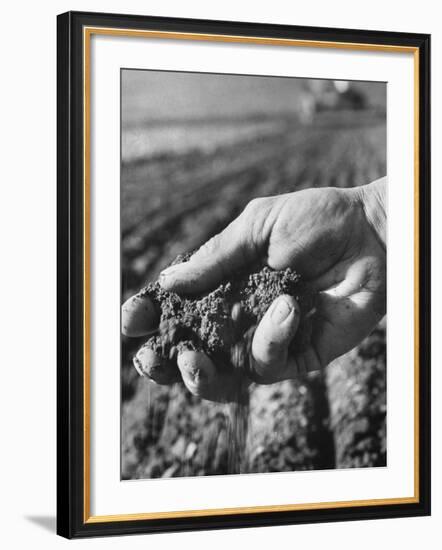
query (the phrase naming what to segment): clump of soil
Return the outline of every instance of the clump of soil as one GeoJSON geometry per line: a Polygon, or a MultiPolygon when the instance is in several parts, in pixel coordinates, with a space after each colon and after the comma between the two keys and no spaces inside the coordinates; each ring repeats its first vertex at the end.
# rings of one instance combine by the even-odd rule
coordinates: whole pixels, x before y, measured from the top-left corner
{"type": "MultiPolygon", "coordinates": [[[[247,342],[249,345],[255,328],[273,301],[282,294],[288,294],[295,297],[300,307],[301,315],[299,329],[291,344],[291,352],[303,350],[310,341],[311,331],[311,317],[310,313],[314,306],[314,295],[302,281],[300,275],[291,269],[275,271],[265,267],[253,274],[240,272],[229,281],[225,281],[210,293],[198,296],[184,297],[164,290],[158,283],[151,283],[139,292],[142,297],[148,295],[158,310],[159,324],[158,333],[147,341],[143,347],[149,348],[162,358],[162,368],[172,367],[175,362],[178,351],[185,349],[201,350],[211,357],[218,366],[229,368],[238,365],[238,342],[247,342]]],[[[178,256],[172,265],[186,261],[192,256],[188,254],[178,256]]]]}

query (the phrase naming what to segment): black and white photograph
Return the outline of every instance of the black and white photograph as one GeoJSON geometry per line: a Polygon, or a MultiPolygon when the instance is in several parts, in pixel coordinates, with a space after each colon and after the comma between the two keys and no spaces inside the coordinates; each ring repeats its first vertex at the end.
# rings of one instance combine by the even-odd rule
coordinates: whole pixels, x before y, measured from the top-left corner
{"type": "Polygon", "coordinates": [[[121,480],[381,467],[387,466],[386,333],[386,83],[246,75],[141,70],[121,69],[121,480]]]}
{"type": "Polygon", "coordinates": [[[57,18],[57,533],[67,538],[262,527],[349,522],[340,540],[372,540],[347,530],[358,521],[430,515],[430,420],[431,402],[430,359],[430,38],[429,34],[382,30],[266,23],[108,13],[66,12],[57,18]]]}
{"type": "Polygon", "coordinates": [[[437,393],[442,384],[441,316],[442,300],[442,184],[442,157],[442,126],[432,123],[442,115],[442,28],[436,2],[424,0],[411,7],[375,0],[362,10],[349,0],[305,2],[217,2],[166,0],[159,2],[79,1],[38,3],[27,1],[5,3],[2,32],[2,213],[2,358],[1,547],[8,549],[65,550],[70,539],[81,550],[96,540],[97,548],[182,550],[275,549],[289,545],[306,550],[370,550],[374,547],[432,550],[442,538],[442,402],[437,393]]]}

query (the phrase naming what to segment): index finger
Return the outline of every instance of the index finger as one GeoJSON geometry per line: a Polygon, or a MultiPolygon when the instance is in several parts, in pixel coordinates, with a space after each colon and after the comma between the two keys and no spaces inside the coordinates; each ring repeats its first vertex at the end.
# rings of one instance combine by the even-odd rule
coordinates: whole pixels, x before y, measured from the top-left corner
{"type": "Polygon", "coordinates": [[[195,294],[212,289],[237,270],[249,265],[256,261],[257,249],[252,242],[249,225],[243,213],[226,227],[223,231],[210,239],[193,254],[188,261],[170,266],[161,272],[159,280],[160,284],[165,290],[182,294],[195,294]]]}

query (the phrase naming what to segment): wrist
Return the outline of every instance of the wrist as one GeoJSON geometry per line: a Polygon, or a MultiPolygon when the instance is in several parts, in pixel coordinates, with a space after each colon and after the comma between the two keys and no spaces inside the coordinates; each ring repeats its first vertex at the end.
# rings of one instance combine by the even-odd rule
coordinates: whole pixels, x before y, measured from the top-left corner
{"type": "Polygon", "coordinates": [[[386,247],[386,176],[366,185],[352,189],[358,202],[362,208],[369,223],[385,250],[386,247]]]}

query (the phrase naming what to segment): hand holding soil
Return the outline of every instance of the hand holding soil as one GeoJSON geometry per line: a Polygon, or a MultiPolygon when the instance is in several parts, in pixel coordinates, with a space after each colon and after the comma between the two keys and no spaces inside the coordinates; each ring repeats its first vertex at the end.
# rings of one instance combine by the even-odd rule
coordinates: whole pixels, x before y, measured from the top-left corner
{"type": "MultiPolygon", "coordinates": [[[[140,336],[158,331],[159,312],[150,292],[176,294],[190,300],[193,295],[199,300],[220,285],[231,285],[240,273],[253,273],[268,265],[266,277],[276,277],[279,284],[274,300],[266,303],[263,297],[259,305],[266,308],[262,313],[254,312],[258,324],[250,334],[250,345],[245,352],[249,355],[247,370],[250,380],[267,384],[297,377],[323,368],[331,361],[354,347],[367,336],[385,314],[386,264],[385,241],[385,178],[363,187],[354,189],[320,188],[253,200],[225,230],[211,239],[186,261],[171,266],[162,272],[156,287],[130,298],[123,306],[123,332],[129,336],[140,336]],[[287,286],[279,285],[285,273],[287,286]],[[299,288],[299,272],[303,286],[299,288]]],[[[143,370],[159,383],[172,383],[182,378],[189,390],[203,398],[220,401],[229,401],[239,382],[238,372],[220,367],[215,354],[206,353],[207,348],[200,348],[193,343],[168,349],[168,362],[152,339],[137,355],[143,370]]],[[[239,320],[234,318],[249,307],[242,289],[254,284],[246,278],[231,291],[231,301],[225,309],[225,316],[234,321],[232,331],[216,336],[220,342],[219,353],[223,353],[230,337],[238,328],[239,320]]],[[[232,338],[232,348],[237,340],[232,338]]]]}

